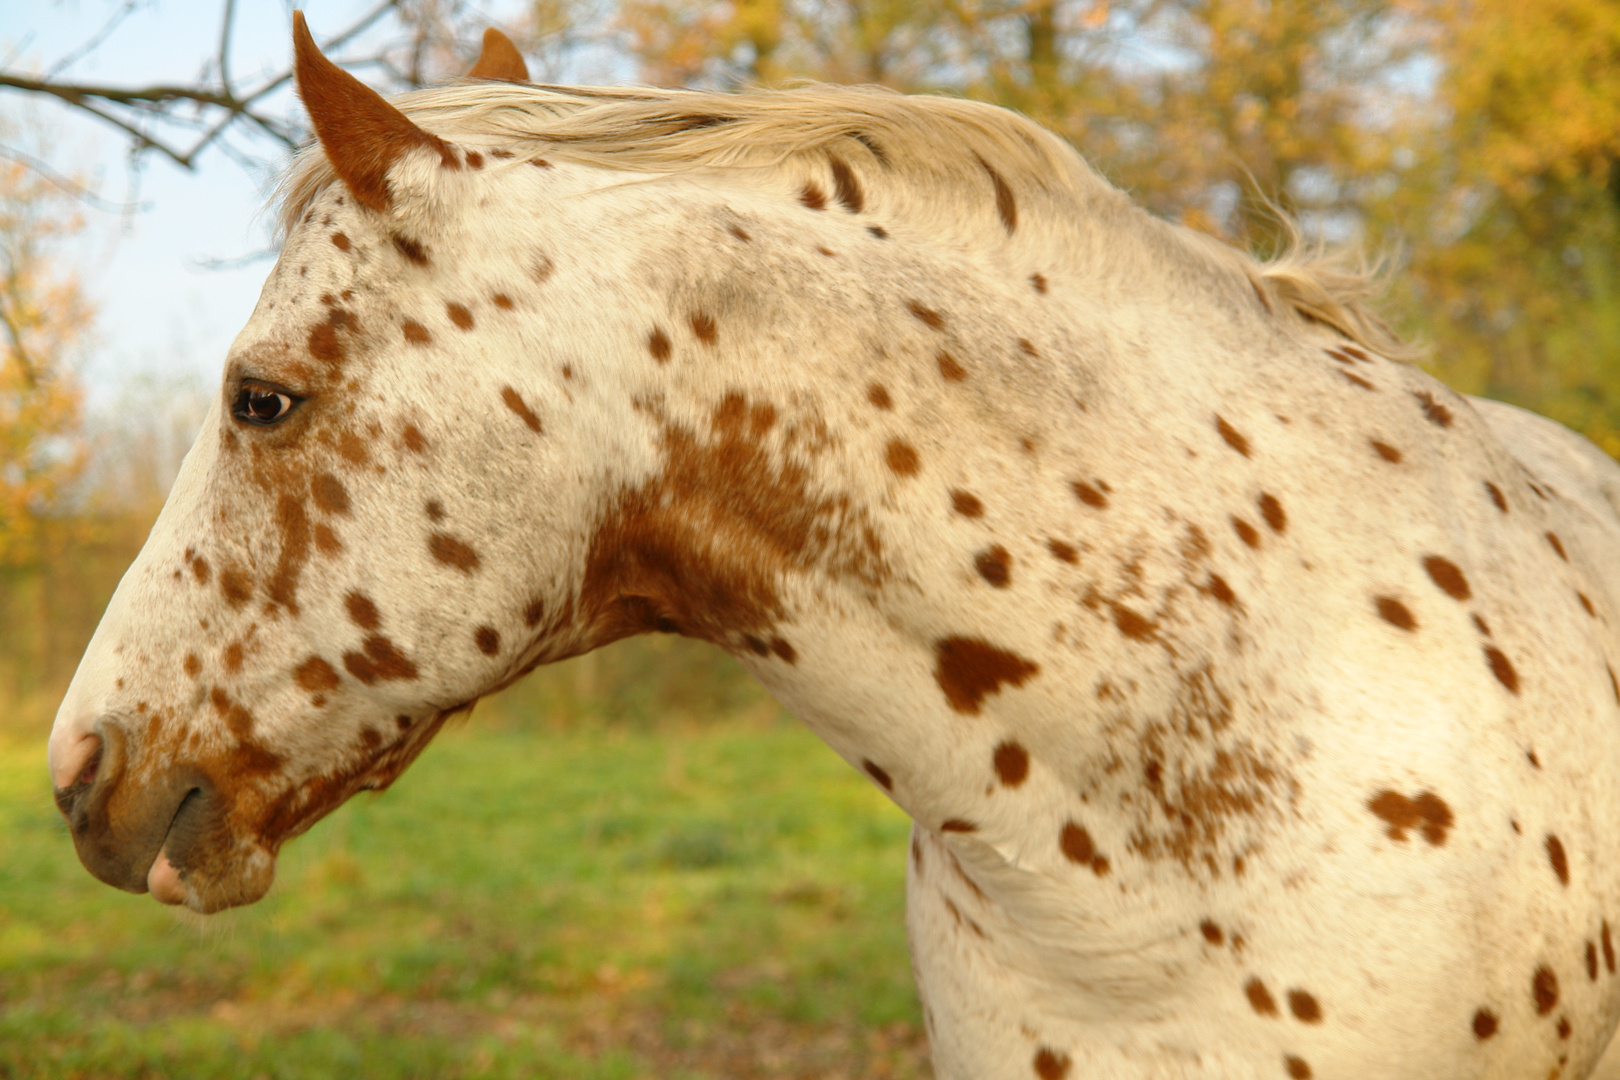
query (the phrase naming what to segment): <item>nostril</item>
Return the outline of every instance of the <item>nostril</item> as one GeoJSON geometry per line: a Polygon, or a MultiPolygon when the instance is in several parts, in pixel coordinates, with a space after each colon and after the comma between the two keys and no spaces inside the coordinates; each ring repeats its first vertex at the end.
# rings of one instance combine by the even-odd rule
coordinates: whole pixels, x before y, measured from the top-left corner
{"type": "Polygon", "coordinates": [[[88,786],[94,783],[102,758],[102,749],[97,739],[98,745],[75,780],[75,784],[79,786],[88,786]]]}
{"type": "Polygon", "coordinates": [[[59,791],[70,791],[92,785],[104,770],[105,760],[105,743],[101,732],[83,732],[68,745],[59,749],[53,745],[50,755],[50,768],[53,786],[59,791]]]}

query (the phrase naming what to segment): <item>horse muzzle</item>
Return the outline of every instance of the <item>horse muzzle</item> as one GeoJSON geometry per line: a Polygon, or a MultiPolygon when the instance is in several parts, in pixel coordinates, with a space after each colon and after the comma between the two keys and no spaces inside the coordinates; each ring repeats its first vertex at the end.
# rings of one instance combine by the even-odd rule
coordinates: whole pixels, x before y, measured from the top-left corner
{"type": "Polygon", "coordinates": [[[161,855],[169,863],[162,900],[206,913],[258,900],[268,889],[274,874],[274,856],[257,844],[242,842],[230,830],[227,804],[210,778],[194,763],[141,768],[136,743],[121,718],[110,716],[97,721],[94,730],[100,746],[69,786],[55,789],[56,804],[68,822],[78,856],[88,871],[102,882],[133,893],[145,893],[161,855]]]}

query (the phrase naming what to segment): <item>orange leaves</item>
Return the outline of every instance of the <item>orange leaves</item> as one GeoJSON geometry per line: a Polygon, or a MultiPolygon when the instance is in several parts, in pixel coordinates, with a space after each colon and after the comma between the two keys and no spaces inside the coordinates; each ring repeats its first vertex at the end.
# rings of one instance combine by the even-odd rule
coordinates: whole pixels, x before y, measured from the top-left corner
{"type": "Polygon", "coordinates": [[[0,161],[0,568],[20,565],[38,557],[40,517],[82,463],[83,452],[77,437],[80,415],[80,393],[67,364],[90,319],[89,310],[76,277],[53,267],[49,251],[52,242],[78,229],[80,223],[62,195],[20,164],[0,161]]]}

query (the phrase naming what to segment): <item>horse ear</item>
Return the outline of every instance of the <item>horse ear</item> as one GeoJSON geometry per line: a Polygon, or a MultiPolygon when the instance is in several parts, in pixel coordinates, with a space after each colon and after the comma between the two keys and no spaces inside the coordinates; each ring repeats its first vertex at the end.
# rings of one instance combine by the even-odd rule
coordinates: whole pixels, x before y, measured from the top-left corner
{"type": "Polygon", "coordinates": [[[422,130],[377,93],[325,57],[314,42],[301,11],[293,11],[296,88],[311,118],[317,136],[336,173],[361,205],[386,213],[393,203],[387,172],[402,156],[415,149],[436,151],[444,168],[459,168],[461,163],[448,143],[422,130]]]}
{"type": "Polygon", "coordinates": [[[529,82],[529,74],[525,62],[513,42],[498,29],[491,27],[485,30],[480,56],[468,73],[468,77],[522,83],[529,82]]]}

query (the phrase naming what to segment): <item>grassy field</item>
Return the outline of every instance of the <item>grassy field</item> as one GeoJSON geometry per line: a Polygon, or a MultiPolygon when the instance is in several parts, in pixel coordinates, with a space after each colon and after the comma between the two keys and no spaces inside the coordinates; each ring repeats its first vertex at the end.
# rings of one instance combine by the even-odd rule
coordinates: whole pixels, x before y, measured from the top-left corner
{"type": "Polygon", "coordinates": [[[800,728],[754,698],[717,723],[649,718],[611,725],[577,717],[559,730],[533,720],[534,697],[576,691],[591,701],[597,668],[564,672],[446,732],[388,793],[357,798],[284,851],[274,891],[257,906],[203,920],[97,884],[78,864],[45,783],[40,732],[0,733],[0,1078],[364,1078],[547,1077],[587,1078],[924,1077],[929,1074],[902,930],[906,819],[868,783],[800,728]]]}

